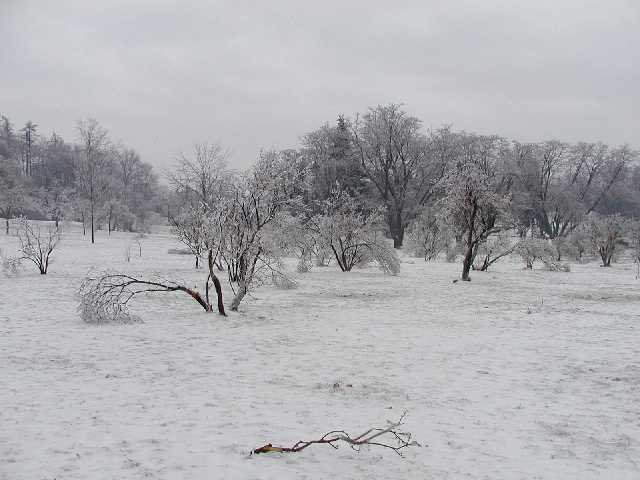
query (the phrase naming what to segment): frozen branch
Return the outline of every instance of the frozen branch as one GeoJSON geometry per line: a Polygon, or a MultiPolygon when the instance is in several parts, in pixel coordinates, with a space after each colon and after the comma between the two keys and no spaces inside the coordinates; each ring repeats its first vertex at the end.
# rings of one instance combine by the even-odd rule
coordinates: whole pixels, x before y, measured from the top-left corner
{"type": "Polygon", "coordinates": [[[388,422],[387,426],[383,428],[371,428],[357,436],[353,436],[343,430],[334,430],[327,433],[318,439],[306,441],[299,441],[291,447],[278,447],[274,446],[270,443],[254,450],[250,454],[257,454],[273,452],[288,453],[299,452],[312,445],[319,444],[326,444],[337,450],[340,442],[348,444],[353,449],[357,451],[364,445],[376,446],[393,450],[399,455],[403,456],[402,450],[411,446],[421,446],[418,442],[411,440],[411,433],[401,431],[399,428],[403,423],[406,412],[395,422],[388,422]]]}

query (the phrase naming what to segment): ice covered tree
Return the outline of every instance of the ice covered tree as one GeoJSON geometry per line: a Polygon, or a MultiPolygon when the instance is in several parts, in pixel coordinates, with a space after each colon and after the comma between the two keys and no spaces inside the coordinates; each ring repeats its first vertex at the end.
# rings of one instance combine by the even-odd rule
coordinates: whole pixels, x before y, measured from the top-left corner
{"type": "Polygon", "coordinates": [[[130,322],[137,319],[129,313],[129,303],[137,296],[151,293],[168,292],[184,292],[194,300],[207,312],[212,311],[211,304],[203,297],[201,293],[179,282],[160,277],[154,277],[147,279],[125,274],[108,271],[91,273],[84,278],[78,291],[79,301],[78,310],[82,319],[87,323],[130,322]]]}
{"type": "Polygon", "coordinates": [[[10,220],[16,217],[32,204],[32,200],[29,182],[20,172],[20,166],[12,159],[8,159],[0,163],[0,217],[5,218],[5,233],[9,235],[10,220]]]}
{"type": "Polygon", "coordinates": [[[525,265],[525,268],[531,270],[533,267],[536,261],[542,261],[543,263],[547,263],[553,260],[557,255],[555,250],[549,240],[537,237],[527,237],[520,240],[515,247],[515,251],[521,258],[525,265]]]}
{"type": "Polygon", "coordinates": [[[220,220],[219,251],[227,267],[229,281],[235,292],[231,305],[231,311],[237,310],[245,295],[254,287],[280,273],[281,267],[280,259],[281,249],[275,240],[274,231],[286,212],[290,210],[294,204],[301,201],[296,189],[306,174],[305,170],[280,152],[262,152],[254,167],[233,179],[229,184],[232,188],[219,215],[220,220]]]}
{"type": "Polygon", "coordinates": [[[224,196],[224,187],[228,183],[230,172],[227,166],[228,151],[218,144],[201,143],[194,145],[192,155],[180,154],[176,171],[169,175],[169,179],[176,193],[185,204],[192,206],[200,205],[210,209],[224,196]]]}
{"type": "Polygon", "coordinates": [[[408,239],[407,246],[413,255],[423,258],[426,261],[435,259],[453,240],[453,234],[451,230],[433,208],[425,208],[417,218],[412,223],[407,232],[408,239]]]}
{"type": "Polygon", "coordinates": [[[37,125],[30,120],[25,123],[25,126],[21,129],[22,151],[24,174],[28,177],[32,176],[33,172],[33,163],[34,149],[37,138],[37,125]]]}
{"type": "Polygon", "coordinates": [[[601,216],[602,215],[591,214],[587,221],[587,229],[593,251],[599,255],[601,259],[603,267],[610,267],[614,254],[625,248],[627,244],[624,237],[627,225],[627,221],[620,215],[601,216]]]}
{"type": "Polygon", "coordinates": [[[366,184],[361,166],[353,144],[349,121],[340,115],[335,126],[327,124],[303,137],[303,145],[302,154],[309,166],[311,176],[309,188],[310,201],[312,206],[330,196],[337,183],[352,195],[356,195],[360,193],[366,188],[366,184]]]}
{"type": "Polygon", "coordinates": [[[95,231],[97,210],[105,192],[108,186],[109,164],[108,156],[110,149],[110,142],[107,131],[94,119],[78,121],[77,128],[80,153],[76,168],[76,179],[78,183],[78,189],[87,201],[91,234],[91,243],[95,243],[95,231]]]}
{"type": "Polygon", "coordinates": [[[509,231],[503,231],[487,238],[485,242],[481,243],[476,254],[476,260],[480,261],[473,266],[473,270],[487,271],[490,266],[514,252],[517,245],[509,231]]]}
{"type": "Polygon", "coordinates": [[[207,209],[202,205],[196,205],[185,210],[178,216],[172,218],[173,225],[172,230],[180,242],[184,244],[194,256],[196,269],[200,268],[200,260],[204,254],[205,248],[204,240],[207,209]]]}
{"type": "Polygon", "coordinates": [[[36,207],[52,221],[55,221],[56,228],[72,209],[71,193],[69,189],[66,189],[56,182],[53,182],[49,187],[40,189],[37,193],[37,197],[35,201],[36,207]]]}
{"type": "Polygon", "coordinates": [[[400,270],[400,263],[394,251],[387,246],[382,230],[384,225],[383,214],[379,209],[368,211],[363,210],[362,205],[346,192],[339,190],[334,190],[329,198],[322,203],[321,212],[310,219],[308,226],[317,244],[331,251],[338,265],[343,272],[351,271],[356,265],[363,265],[375,261],[384,272],[396,275],[400,270]]]}
{"type": "Polygon", "coordinates": [[[586,215],[597,210],[613,187],[621,180],[627,167],[637,157],[637,153],[625,146],[614,148],[598,143],[580,143],[573,145],[553,140],[534,144],[520,144],[516,142],[512,145],[511,173],[516,181],[514,187],[515,204],[520,206],[521,222],[528,222],[528,227],[536,226],[544,237],[549,238],[563,237],[568,235],[580,225],[586,215]]]}
{"type": "Polygon", "coordinates": [[[59,225],[42,227],[41,225],[31,222],[24,218],[21,218],[18,225],[17,234],[19,242],[19,249],[22,259],[30,261],[38,268],[39,272],[43,275],[47,274],[53,252],[58,245],[62,237],[62,230],[59,225]]]}
{"type": "Polygon", "coordinates": [[[509,192],[511,184],[509,177],[503,167],[503,141],[500,137],[473,135],[465,135],[462,141],[462,152],[441,183],[443,197],[441,201],[441,217],[452,226],[456,234],[462,238],[464,252],[461,279],[465,281],[470,280],[469,274],[479,247],[491,236],[510,226],[509,204],[510,200],[509,192]]]}
{"type": "Polygon", "coordinates": [[[380,200],[385,205],[386,221],[396,249],[403,245],[405,230],[419,208],[430,200],[435,192],[435,186],[444,173],[444,160],[448,157],[440,155],[431,155],[426,136],[422,133],[420,120],[407,114],[399,105],[391,104],[370,109],[364,116],[356,118],[352,125],[353,140],[363,172],[374,186],[380,200]]]}
{"type": "Polygon", "coordinates": [[[630,245],[632,249],[632,254],[634,262],[637,268],[636,279],[640,279],[640,223],[637,219],[633,221],[629,221],[628,228],[628,233],[630,245]]]}

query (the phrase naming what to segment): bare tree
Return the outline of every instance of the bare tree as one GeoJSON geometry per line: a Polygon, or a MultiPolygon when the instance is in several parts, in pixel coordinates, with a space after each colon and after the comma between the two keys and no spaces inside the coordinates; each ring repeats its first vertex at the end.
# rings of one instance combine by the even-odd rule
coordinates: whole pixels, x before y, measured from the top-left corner
{"type": "Polygon", "coordinates": [[[626,220],[619,215],[603,216],[591,214],[587,222],[587,226],[591,243],[593,249],[601,258],[603,267],[610,267],[612,259],[615,253],[626,247],[626,243],[624,236],[627,225],[626,220]]]}
{"type": "Polygon", "coordinates": [[[37,137],[37,125],[31,121],[27,121],[24,127],[21,131],[23,134],[23,150],[22,154],[23,156],[24,174],[28,177],[32,176],[33,172],[33,153],[34,147],[37,137]]]}
{"type": "Polygon", "coordinates": [[[230,173],[227,164],[228,151],[218,144],[201,143],[194,146],[192,157],[182,154],[178,157],[178,165],[176,171],[168,176],[177,194],[190,206],[205,205],[205,210],[213,207],[224,195],[224,187],[228,181],[230,173]]]}
{"type": "Polygon", "coordinates": [[[332,252],[338,265],[343,272],[351,271],[355,265],[364,265],[372,261],[377,262],[381,269],[387,273],[398,274],[400,269],[400,264],[395,252],[387,247],[385,240],[382,234],[383,219],[381,210],[365,212],[355,199],[343,191],[334,190],[330,197],[322,204],[322,213],[312,217],[307,225],[318,245],[332,252]]]}
{"type": "Polygon", "coordinates": [[[286,211],[294,204],[298,202],[297,187],[306,175],[305,170],[280,152],[262,152],[258,161],[252,169],[242,175],[236,176],[234,181],[228,184],[234,187],[219,215],[221,226],[219,240],[219,251],[227,266],[228,278],[235,292],[231,307],[232,311],[236,311],[249,289],[268,278],[272,279],[274,271],[280,270],[281,264],[279,260],[280,248],[274,241],[273,229],[286,211]]]}
{"type": "Polygon", "coordinates": [[[599,143],[580,143],[572,145],[557,141],[548,141],[537,144],[524,144],[514,143],[512,147],[512,166],[511,173],[516,180],[515,203],[520,209],[521,222],[537,226],[541,234],[547,238],[563,237],[568,235],[580,225],[586,215],[596,210],[610,191],[623,177],[626,168],[638,154],[625,146],[614,149],[599,143]]]}
{"type": "Polygon", "coordinates": [[[533,269],[535,262],[539,260],[544,263],[548,263],[555,258],[557,254],[551,243],[545,239],[534,237],[528,237],[520,240],[515,247],[515,251],[521,258],[525,264],[525,268],[529,270],[533,269]]]}
{"type": "Polygon", "coordinates": [[[503,140],[499,137],[491,137],[475,135],[467,135],[462,138],[462,153],[443,180],[441,186],[444,195],[441,204],[443,220],[451,224],[456,232],[463,240],[464,249],[463,266],[461,278],[464,282],[470,280],[469,274],[479,247],[491,236],[510,226],[510,218],[508,208],[510,200],[509,193],[511,182],[503,167],[503,140]]]}
{"type": "Polygon", "coordinates": [[[415,256],[423,258],[427,261],[435,259],[439,254],[449,246],[453,239],[453,234],[448,226],[444,223],[436,210],[431,208],[425,208],[421,213],[414,221],[407,232],[408,240],[408,247],[415,256]]]}
{"type": "Polygon", "coordinates": [[[388,226],[396,248],[400,248],[403,243],[405,229],[419,208],[432,198],[435,193],[435,186],[445,172],[445,162],[448,156],[435,142],[433,152],[437,151],[439,155],[430,155],[431,151],[425,135],[421,133],[421,122],[415,117],[409,116],[399,105],[391,104],[370,109],[362,118],[356,118],[352,128],[355,146],[364,172],[374,186],[386,208],[388,226]]]}
{"type": "Polygon", "coordinates": [[[21,258],[32,262],[43,276],[47,273],[53,251],[58,245],[62,237],[62,231],[59,225],[53,226],[48,226],[44,229],[39,225],[33,223],[24,218],[21,218],[17,232],[20,245],[21,258]]]}
{"type": "Polygon", "coordinates": [[[633,256],[634,263],[635,263],[637,268],[636,279],[640,279],[640,222],[636,220],[629,222],[628,229],[633,256]]]}
{"type": "Polygon", "coordinates": [[[173,222],[172,230],[180,242],[184,244],[191,252],[195,258],[195,267],[197,270],[200,266],[200,260],[205,252],[206,247],[204,243],[205,233],[205,227],[207,223],[207,215],[206,206],[202,205],[198,205],[189,208],[176,217],[172,217],[171,221],[173,222]]]}
{"type": "Polygon", "coordinates": [[[110,145],[108,133],[95,119],[78,121],[77,128],[81,154],[77,167],[77,178],[80,189],[89,203],[89,209],[91,232],[91,244],[95,243],[95,221],[97,205],[106,187],[105,183],[108,165],[107,155],[110,145]]]}

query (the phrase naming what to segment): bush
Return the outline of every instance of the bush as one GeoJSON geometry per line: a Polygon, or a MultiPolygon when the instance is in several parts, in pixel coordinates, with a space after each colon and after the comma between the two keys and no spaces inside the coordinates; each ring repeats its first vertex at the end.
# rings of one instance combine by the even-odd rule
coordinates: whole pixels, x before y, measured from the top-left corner
{"type": "Polygon", "coordinates": [[[535,262],[540,260],[545,263],[555,262],[557,257],[557,252],[550,243],[546,240],[538,238],[525,238],[520,241],[515,248],[515,252],[520,255],[525,264],[525,269],[532,269],[535,262]]]}
{"type": "Polygon", "coordinates": [[[0,266],[1,264],[3,274],[8,278],[12,277],[16,277],[20,275],[24,269],[21,258],[16,256],[6,256],[0,255],[0,266]]]}
{"type": "Polygon", "coordinates": [[[569,272],[571,271],[570,266],[567,262],[564,263],[560,261],[554,261],[556,260],[552,261],[548,261],[544,262],[544,266],[545,270],[555,272],[569,272]]]}
{"type": "Polygon", "coordinates": [[[426,261],[435,259],[439,253],[448,248],[451,242],[451,233],[450,228],[446,226],[436,214],[429,209],[425,209],[419,217],[412,224],[407,233],[407,248],[409,253],[418,258],[422,258],[426,261]]]}

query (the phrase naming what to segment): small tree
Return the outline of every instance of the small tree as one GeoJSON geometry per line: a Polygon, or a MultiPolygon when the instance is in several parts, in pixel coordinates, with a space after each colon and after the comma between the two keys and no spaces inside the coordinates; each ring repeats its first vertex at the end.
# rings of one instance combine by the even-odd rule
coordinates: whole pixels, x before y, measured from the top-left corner
{"type": "Polygon", "coordinates": [[[364,212],[355,199],[343,191],[334,190],[330,197],[323,204],[322,213],[311,218],[308,225],[318,245],[331,250],[340,268],[343,272],[351,271],[353,267],[375,261],[384,272],[395,275],[399,273],[400,263],[396,254],[387,246],[381,231],[383,227],[384,218],[381,211],[364,212]]]}
{"type": "Polygon", "coordinates": [[[498,137],[488,137],[473,135],[468,135],[462,139],[461,155],[458,161],[443,179],[441,186],[443,194],[441,215],[444,221],[453,225],[457,235],[462,236],[464,253],[461,280],[470,281],[469,274],[479,247],[492,235],[510,226],[508,208],[510,200],[509,191],[511,183],[506,171],[503,167],[500,154],[503,146],[502,140],[498,137]]]}
{"type": "Polygon", "coordinates": [[[184,244],[191,252],[195,258],[195,267],[197,270],[200,266],[200,260],[205,252],[205,247],[204,243],[206,218],[206,208],[203,204],[190,208],[182,213],[178,216],[172,218],[173,225],[172,230],[180,242],[184,244]]]}
{"type": "Polygon", "coordinates": [[[508,232],[501,232],[490,237],[479,246],[476,258],[480,257],[480,263],[473,266],[474,270],[487,271],[489,267],[501,259],[511,254],[515,250],[516,246],[511,236],[508,232]]]}
{"type": "Polygon", "coordinates": [[[31,206],[31,198],[29,192],[29,182],[20,174],[20,167],[11,159],[3,160],[0,157],[0,217],[5,218],[5,233],[9,236],[9,231],[10,221],[20,215],[23,210],[31,206]]]}
{"type": "Polygon", "coordinates": [[[584,255],[590,251],[590,238],[586,223],[582,224],[575,229],[567,238],[567,242],[563,245],[567,250],[566,254],[571,255],[575,260],[580,262],[584,261],[584,255]]]}
{"type": "Polygon", "coordinates": [[[515,251],[523,260],[526,269],[532,269],[536,261],[540,260],[546,264],[554,260],[558,256],[550,241],[539,238],[531,238],[527,237],[519,241],[515,247],[515,251]]]}
{"type": "Polygon", "coordinates": [[[624,239],[624,235],[627,224],[624,218],[618,214],[609,216],[591,215],[587,222],[587,227],[589,232],[589,236],[593,251],[597,253],[601,258],[603,267],[610,267],[612,258],[616,252],[626,248],[626,243],[624,239]]]}
{"type": "Polygon", "coordinates": [[[237,311],[242,300],[252,287],[273,278],[273,272],[282,270],[279,258],[281,249],[275,240],[274,230],[283,218],[283,214],[299,200],[295,189],[306,173],[299,165],[277,152],[263,152],[254,168],[229,181],[230,189],[230,196],[216,215],[218,219],[212,225],[221,224],[218,249],[210,245],[210,250],[218,250],[227,265],[228,279],[235,293],[231,306],[231,311],[237,311]]]}
{"type": "Polygon", "coordinates": [[[628,229],[633,255],[633,260],[637,267],[636,279],[640,279],[640,222],[636,220],[629,223],[628,229]]]}
{"type": "Polygon", "coordinates": [[[18,229],[18,237],[20,245],[19,250],[22,254],[21,258],[32,262],[39,270],[40,274],[44,275],[47,273],[52,253],[62,238],[62,229],[58,226],[49,226],[45,229],[41,229],[40,225],[34,225],[25,218],[21,218],[18,229]]]}
{"type": "Polygon", "coordinates": [[[452,233],[450,229],[442,220],[434,210],[428,208],[423,210],[413,223],[407,233],[408,241],[408,248],[416,257],[420,257],[427,261],[435,259],[439,254],[449,246],[452,240],[452,233]]]}
{"type": "Polygon", "coordinates": [[[88,203],[89,216],[91,231],[91,244],[95,243],[96,210],[108,186],[108,173],[109,161],[108,156],[111,144],[107,131],[94,118],[83,121],[79,121],[77,125],[80,154],[76,168],[76,178],[79,190],[88,203]]]}

